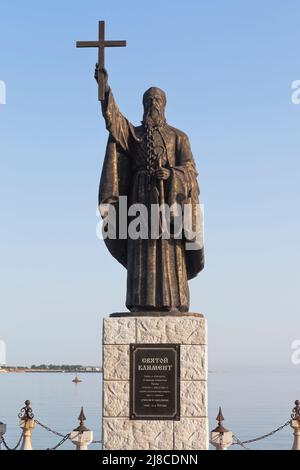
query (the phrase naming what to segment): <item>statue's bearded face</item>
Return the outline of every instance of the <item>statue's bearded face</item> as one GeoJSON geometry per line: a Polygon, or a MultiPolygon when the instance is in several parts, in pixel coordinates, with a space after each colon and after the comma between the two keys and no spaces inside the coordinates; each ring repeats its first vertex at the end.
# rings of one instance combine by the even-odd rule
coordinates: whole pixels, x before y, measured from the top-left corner
{"type": "Polygon", "coordinates": [[[158,88],[153,87],[145,92],[143,99],[144,110],[143,123],[144,125],[152,127],[153,126],[161,126],[166,122],[165,115],[166,97],[164,92],[158,88]]]}

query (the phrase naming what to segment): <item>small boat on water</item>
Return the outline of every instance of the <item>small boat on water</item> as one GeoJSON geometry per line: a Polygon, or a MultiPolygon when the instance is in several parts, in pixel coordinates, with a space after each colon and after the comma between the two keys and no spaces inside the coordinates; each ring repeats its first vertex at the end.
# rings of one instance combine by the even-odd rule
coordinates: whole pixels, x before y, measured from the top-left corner
{"type": "Polygon", "coordinates": [[[79,378],[78,377],[76,373],[76,377],[72,380],[72,382],[77,383],[79,383],[83,381],[79,378]]]}

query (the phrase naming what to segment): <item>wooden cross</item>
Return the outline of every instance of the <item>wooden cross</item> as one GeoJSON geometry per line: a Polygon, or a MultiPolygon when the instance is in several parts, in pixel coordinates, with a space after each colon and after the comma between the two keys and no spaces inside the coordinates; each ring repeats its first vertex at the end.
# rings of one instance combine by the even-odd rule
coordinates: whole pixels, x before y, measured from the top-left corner
{"type": "Polygon", "coordinates": [[[98,100],[103,101],[105,97],[104,76],[102,72],[104,65],[104,55],[105,47],[125,47],[127,42],[123,40],[119,41],[105,41],[105,21],[99,21],[99,30],[98,41],[80,41],[76,42],[76,48],[97,47],[98,49],[98,100]]]}

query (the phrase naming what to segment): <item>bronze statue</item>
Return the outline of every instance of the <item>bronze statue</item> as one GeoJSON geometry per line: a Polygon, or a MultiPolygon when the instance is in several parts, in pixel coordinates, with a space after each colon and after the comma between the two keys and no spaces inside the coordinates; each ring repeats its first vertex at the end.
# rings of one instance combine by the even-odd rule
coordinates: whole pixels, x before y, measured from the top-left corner
{"type": "MultiPolygon", "coordinates": [[[[104,67],[104,55],[100,64],[96,64],[95,77],[99,84],[102,110],[109,136],[102,172],[99,191],[99,205],[111,204],[116,210],[120,211],[120,196],[127,196],[129,206],[133,204],[142,204],[149,208],[154,204],[171,206],[176,203],[183,209],[186,205],[190,205],[193,219],[199,204],[199,189],[197,181],[197,171],[187,135],[183,132],[167,124],[165,116],[166,94],[158,87],[151,87],[144,94],[143,99],[144,113],[141,125],[135,127],[120,113],[108,82],[108,74],[104,67]]],[[[193,278],[204,268],[204,256],[202,239],[196,236],[198,243],[193,250],[186,249],[186,235],[182,227],[182,237],[178,238],[171,234],[166,238],[160,233],[158,237],[136,238],[118,236],[114,239],[106,238],[105,242],[110,252],[127,270],[127,289],[126,306],[132,312],[175,312],[189,312],[189,295],[188,280],[193,278]]],[[[93,47],[100,43],[85,43],[81,47],[93,47]]],[[[199,232],[200,228],[192,223],[195,230],[199,232]]],[[[102,51],[106,43],[101,42],[102,51]]]]}
{"type": "MultiPolygon", "coordinates": [[[[164,202],[171,206],[175,202],[198,204],[198,191],[197,174],[188,138],[184,133],[168,125],[165,117],[166,95],[160,88],[153,87],[146,91],[143,96],[144,114],[142,124],[137,127],[133,126],[119,111],[111,90],[107,83],[107,73],[104,68],[102,72],[105,82],[105,98],[102,102],[102,111],[109,137],[101,178],[99,196],[99,204],[109,203],[117,205],[119,196],[127,196],[129,205],[138,203],[148,206],[164,202]]],[[[185,251],[185,239],[159,238],[153,239],[126,239],[106,240],[106,244],[114,257],[127,268],[127,291],[126,306],[131,311],[175,311],[186,312],[189,308],[189,297],[188,280],[196,276],[204,266],[203,246],[197,250],[185,251]]],[[[95,77],[100,76],[97,67],[95,77]]]]}

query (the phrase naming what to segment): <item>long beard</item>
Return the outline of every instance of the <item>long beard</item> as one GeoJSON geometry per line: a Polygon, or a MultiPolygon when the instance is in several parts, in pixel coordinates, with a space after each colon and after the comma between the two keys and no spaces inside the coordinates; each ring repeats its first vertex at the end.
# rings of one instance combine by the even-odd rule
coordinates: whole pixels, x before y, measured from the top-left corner
{"type": "Polygon", "coordinates": [[[162,126],[166,121],[164,111],[164,109],[159,108],[152,106],[145,110],[143,117],[143,121],[142,122],[145,126],[150,127],[162,126]]]}

